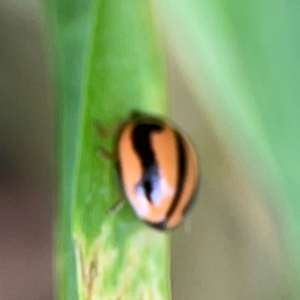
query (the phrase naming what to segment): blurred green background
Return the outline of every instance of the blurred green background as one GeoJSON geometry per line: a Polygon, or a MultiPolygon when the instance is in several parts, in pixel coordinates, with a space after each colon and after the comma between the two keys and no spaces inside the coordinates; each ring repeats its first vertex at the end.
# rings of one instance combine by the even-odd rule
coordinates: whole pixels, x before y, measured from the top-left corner
{"type": "MultiPolygon", "coordinates": [[[[172,299],[244,300],[277,299],[300,299],[297,288],[300,260],[298,252],[299,238],[299,161],[300,145],[297,139],[300,124],[299,111],[299,10],[297,2],[275,1],[184,1],[156,1],[157,17],[167,61],[168,87],[172,119],[190,135],[197,147],[203,176],[199,200],[187,222],[172,234],[171,265],[172,299]]],[[[42,2],[30,0],[22,1],[0,0],[0,179],[0,235],[0,299],[52,299],[51,224],[54,203],[53,172],[54,153],[53,120],[60,113],[54,109],[55,86],[48,57],[50,47],[47,41],[42,2]]]]}

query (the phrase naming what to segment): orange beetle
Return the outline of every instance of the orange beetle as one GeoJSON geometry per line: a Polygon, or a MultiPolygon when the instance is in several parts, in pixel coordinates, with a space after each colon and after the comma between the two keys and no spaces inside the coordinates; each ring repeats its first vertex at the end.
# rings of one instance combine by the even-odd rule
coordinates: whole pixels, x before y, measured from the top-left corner
{"type": "Polygon", "coordinates": [[[171,125],[158,118],[138,113],[133,113],[130,119],[120,126],[116,144],[117,158],[117,172],[124,191],[132,207],[139,218],[149,225],[158,229],[165,229],[174,227],[180,222],[193,201],[198,183],[198,166],[195,152],[190,142],[171,125]]]}

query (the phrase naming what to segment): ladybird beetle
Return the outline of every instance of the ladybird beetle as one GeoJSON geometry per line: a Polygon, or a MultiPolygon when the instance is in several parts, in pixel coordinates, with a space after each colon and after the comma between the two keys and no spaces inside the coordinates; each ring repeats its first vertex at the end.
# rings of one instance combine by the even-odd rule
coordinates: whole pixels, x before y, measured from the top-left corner
{"type": "Polygon", "coordinates": [[[116,142],[117,168],[118,176],[124,192],[137,216],[143,221],[149,225],[158,229],[165,229],[172,228],[180,222],[192,203],[198,183],[198,166],[195,152],[190,142],[170,124],[158,118],[138,113],[133,113],[131,117],[120,126],[116,142]]]}

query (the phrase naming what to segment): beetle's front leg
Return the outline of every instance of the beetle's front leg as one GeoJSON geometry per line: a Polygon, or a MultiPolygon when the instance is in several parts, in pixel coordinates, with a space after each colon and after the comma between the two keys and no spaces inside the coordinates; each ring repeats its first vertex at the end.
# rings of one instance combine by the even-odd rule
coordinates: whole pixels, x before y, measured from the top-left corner
{"type": "Polygon", "coordinates": [[[108,151],[108,150],[100,146],[97,149],[97,153],[100,157],[110,161],[116,161],[117,159],[117,152],[116,150],[112,151],[108,151]]]}
{"type": "Polygon", "coordinates": [[[93,124],[94,129],[99,136],[104,137],[108,137],[116,133],[116,132],[122,123],[123,122],[117,122],[110,126],[106,127],[102,125],[102,124],[97,121],[94,121],[93,124]]]}

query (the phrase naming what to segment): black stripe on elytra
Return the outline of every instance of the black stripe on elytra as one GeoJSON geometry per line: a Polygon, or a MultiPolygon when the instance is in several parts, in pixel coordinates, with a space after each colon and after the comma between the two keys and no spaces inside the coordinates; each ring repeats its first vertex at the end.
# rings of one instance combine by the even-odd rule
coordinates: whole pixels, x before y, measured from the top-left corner
{"type": "Polygon", "coordinates": [[[140,159],[142,167],[142,179],[138,182],[137,186],[144,188],[147,199],[152,203],[151,195],[153,190],[158,183],[159,179],[158,165],[156,159],[155,154],[151,146],[150,135],[155,131],[160,131],[163,129],[161,125],[153,123],[149,124],[137,124],[134,128],[132,134],[133,146],[137,154],[140,159]]]}
{"type": "Polygon", "coordinates": [[[165,230],[166,228],[167,223],[166,220],[156,223],[154,223],[144,220],[144,221],[147,225],[152,227],[158,230],[165,230]]]}
{"type": "Polygon", "coordinates": [[[186,167],[187,169],[186,162],[186,155],[183,140],[180,135],[176,132],[177,153],[178,153],[177,172],[178,176],[177,183],[177,187],[175,195],[171,205],[168,211],[166,216],[166,220],[167,220],[171,217],[175,210],[178,204],[183,190],[185,177],[186,177],[186,167]]]}

